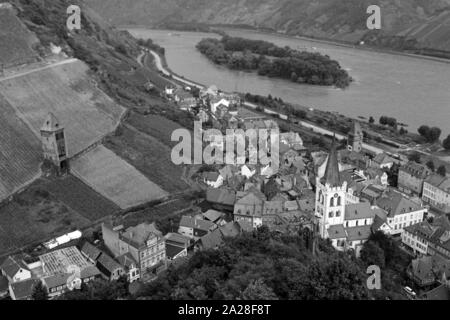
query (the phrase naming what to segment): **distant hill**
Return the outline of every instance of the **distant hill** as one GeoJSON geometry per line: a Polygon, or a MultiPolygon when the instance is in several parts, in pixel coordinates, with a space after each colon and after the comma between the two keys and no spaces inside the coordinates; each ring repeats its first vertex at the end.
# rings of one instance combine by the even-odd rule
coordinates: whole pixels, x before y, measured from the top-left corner
{"type": "Polygon", "coordinates": [[[243,25],[259,28],[266,28],[291,34],[343,41],[356,42],[362,39],[370,40],[374,43],[402,49],[406,39],[417,48],[429,48],[450,51],[450,0],[226,0],[85,0],[85,2],[110,22],[116,25],[140,25],[163,26],[173,22],[243,25]],[[382,7],[382,30],[368,37],[369,32],[366,27],[366,8],[374,3],[382,7]]]}

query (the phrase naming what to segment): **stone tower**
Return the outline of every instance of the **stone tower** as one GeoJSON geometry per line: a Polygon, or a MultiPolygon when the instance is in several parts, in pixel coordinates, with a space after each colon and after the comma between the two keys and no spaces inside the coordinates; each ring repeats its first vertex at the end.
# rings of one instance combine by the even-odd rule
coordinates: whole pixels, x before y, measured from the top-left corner
{"type": "Polygon", "coordinates": [[[320,236],[323,238],[328,238],[327,230],[329,226],[343,224],[344,220],[347,190],[347,182],[342,180],[340,176],[336,146],[333,140],[333,143],[327,162],[325,173],[322,178],[317,177],[316,184],[316,207],[315,212],[318,219],[318,224],[320,236]]]}
{"type": "Polygon", "coordinates": [[[360,152],[362,151],[363,135],[363,131],[362,130],[359,122],[355,120],[353,123],[353,127],[351,131],[349,132],[348,137],[348,149],[359,153],[360,152]]]}
{"type": "Polygon", "coordinates": [[[40,130],[44,157],[47,161],[48,160],[53,163],[57,168],[59,173],[65,173],[68,169],[68,163],[66,143],[64,129],[56,118],[53,113],[49,113],[45,121],[40,130]]]}

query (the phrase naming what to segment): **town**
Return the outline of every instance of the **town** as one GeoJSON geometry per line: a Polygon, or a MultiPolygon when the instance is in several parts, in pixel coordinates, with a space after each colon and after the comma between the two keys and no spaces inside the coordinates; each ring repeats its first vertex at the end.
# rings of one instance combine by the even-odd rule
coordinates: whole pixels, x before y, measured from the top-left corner
{"type": "MultiPolygon", "coordinates": [[[[0,25],[7,35],[0,48],[0,122],[0,254],[0,300],[162,300],[193,299],[240,300],[315,299],[450,300],[450,178],[447,172],[450,136],[440,144],[440,128],[420,126],[417,145],[395,118],[381,116],[378,125],[372,117],[368,120],[310,108],[297,108],[277,97],[242,92],[239,85],[232,93],[221,89],[222,83],[204,85],[169,70],[163,48],[149,39],[133,38],[128,31],[103,26],[103,20],[82,10],[82,27],[67,31],[65,23],[67,0],[61,0],[47,6],[23,0],[0,4],[0,25]],[[256,146],[251,132],[262,132],[256,146]],[[375,287],[368,285],[371,277],[378,277],[375,287]],[[381,275],[365,273],[375,268],[381,275]]],[[[213,308],[185,305],[179,312],[213,315],[213,308]]],[[[261,315],[263,303],[246,310],[261,315]]],[[[238,312],[233,305],[229,314],[238,312]]]]}

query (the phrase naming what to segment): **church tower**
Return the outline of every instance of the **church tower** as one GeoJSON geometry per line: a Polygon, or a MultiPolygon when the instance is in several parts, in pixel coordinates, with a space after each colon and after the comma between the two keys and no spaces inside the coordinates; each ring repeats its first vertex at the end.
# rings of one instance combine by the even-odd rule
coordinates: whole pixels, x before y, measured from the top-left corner
{"type": "Polygon", "coordinates": [[[328,238],[327,229],[333,225],[343,225],[344,221],[347,187],[347,182],[340,178],[337,152],[334,140],[327,162],[325,173],[322,178],[316,177],[316,207],[315,212],[318,219],[319,231],[321,238],[328,238]]]}
{"type": "Polygon", "coordinates": [[[49,113],[45,121],[40,130],[43,150],[44,158],[52,162],[58,169],[58,173],[65,172],[68,168],[68,164],[66,142],[65,138],[64,129],[60,124],[58,120],[53,113],[49,113]]]}
{"type": "Polygon", "coordinates": [[[358,153],[362,151],[363,136],[363,132],[362,130],[359,122],[355,120],[353,123],[353,127],[351,131],[349,132],[348,137],[348,149],[352,151],[358,152],[358,153]]]}

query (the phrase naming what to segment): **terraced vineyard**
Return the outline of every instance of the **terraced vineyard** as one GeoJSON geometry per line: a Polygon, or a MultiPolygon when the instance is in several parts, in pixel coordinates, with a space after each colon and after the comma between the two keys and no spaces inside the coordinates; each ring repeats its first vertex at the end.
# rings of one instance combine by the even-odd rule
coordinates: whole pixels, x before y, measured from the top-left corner
{"type": "Polygon", "coordinates": [[[17,17],[13,9],[7,4],[0,4],[0,62],[4,67],[31,62],[37,60],[37,54],[33,51],[32,46],[38,42],[37,37],[27,29],[17,17]]]}
{"type": "Polygon", "coordinates": [[[109,199],[122,208],[126,208],[161,198],[168,194],[154,183],[149,180],[132,166],[120,158],[113,152],[102,146],[99,146],[71,162],[71,169],[73,174],[105,197],[109,199]]]}
{"type": "Polygon", "coordinates": [[[116,127],[124,110],[121,106],[117,105],[113,100],[100,90],[96,88],[95,84],[86,74],[88,68],[82,61],[76,61],[43,69],[10,79],[0,81],[0,94],[16,109],[17,113],[32,129],[35,134],[39,137],[39,130],[49,111],[53,112],[65,128],[69,157],[75,155],[102,138],[116,127]]]}
{"type": "Polygon", "coordinates": [[[40,175],[39,165],[42,159],[40,142],[28,127],[17,117],[13,108],[0,96],[0,201],[8,197],[10,194],[19,189],[40,175]]]}

